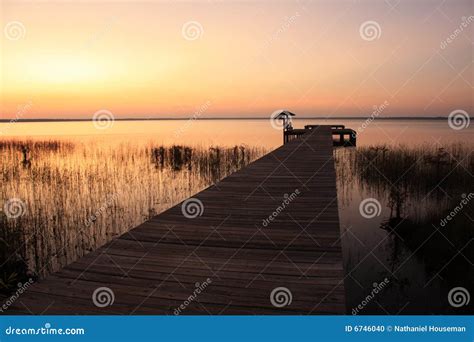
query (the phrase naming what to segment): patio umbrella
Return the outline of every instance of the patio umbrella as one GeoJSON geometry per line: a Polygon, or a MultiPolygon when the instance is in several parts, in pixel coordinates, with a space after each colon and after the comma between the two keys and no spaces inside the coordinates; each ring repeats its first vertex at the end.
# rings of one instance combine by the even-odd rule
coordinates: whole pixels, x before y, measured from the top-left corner
{"type": "Polygon", "coordinates": [[[292,116],[293,116],[297,115],[291,112],[286,110],[281,110],[283,111],[277,112],[277,113],[274,117],[274,119],[286,119],[292,116]]]}
{"type": "Polygon", "coordinates": [[[291,117],[295,116],[295,114],[289,111],[285,110],[279,110],[281,111],[277,111],[272,114],[273,119],[277,120],[281,120],[283,121],[283,125],[282,126],[284,130],[284,131],[292,128],[291,125],[291,117]]]}

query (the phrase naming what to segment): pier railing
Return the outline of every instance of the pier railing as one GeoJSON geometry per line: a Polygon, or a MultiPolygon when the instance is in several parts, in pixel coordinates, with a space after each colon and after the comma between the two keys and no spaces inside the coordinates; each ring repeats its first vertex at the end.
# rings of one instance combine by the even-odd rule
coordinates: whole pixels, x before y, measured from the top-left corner
{"type": "MultiPolygon", "coordinates": [[[[331,129],[333,140],[333,146],[340,147],[352,147],[356,146],[357,133],[354,129],[347,128],[343,125],[331,125],[331,129]]],[[[292,129],[284,131],[284,142],[286,143],[295,139],[305,134],[309,131],[317,129],[324,125],[305,125],[303,129],[292,129]]]]}

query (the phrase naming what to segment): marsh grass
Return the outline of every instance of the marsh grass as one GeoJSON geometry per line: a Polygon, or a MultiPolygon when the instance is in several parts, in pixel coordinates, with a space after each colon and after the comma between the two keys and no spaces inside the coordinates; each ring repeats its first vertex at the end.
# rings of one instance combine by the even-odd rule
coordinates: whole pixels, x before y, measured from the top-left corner
{"type": "Polygon", "coordinates": [[[335,152],[338,181],[339,186],[349,193],[351,184],[355,181],[361,188],[376,194],[382,198],[387,197],[394,216],[410,213],[410,208],[416,208],[419,219],[430,216],[432,210],[439,211],[441,206],[448,208],[452,203],[452,199],[457,199],[461,194],[472,191],[472,176],[474,172],[474,151],[471,147],[458,144],[452,144],[442,147],[437,147],[429,145],[421,145],[412,147],[404,146],[387,146],[383,145],[363,147],[355,149],[340,149],[335,152]],[[436,201],[436,208],[429,204],[436,201]]]}
{"type": "Polygon", "coordinates": [[[123,144],[110,146],[97,144],[63,141],[2,140],[0,144],[0,179],[2,184],[0,192],[1,204],[11,198],[19,198],[25,203],[26,213],[17,219],[9,219],[4,213],[0,213],[1,274],[0,287],[15,284],[27,275],[43,277],[102,245],[108,241],[183,200],[251,162],[265,153],[264,149],[245,146],[207,148],[198,146],[162,146],[151,143],[143,144],[123,144]]]}
{"type": "Polygon", "coordinates": [[[470,286],[474,280],[472,265],[474,261],[474,251],[468,246],[473,240],[472,219],[474,215],[474,201],[469,202],[446,226],[440,224],[441,220],[451,213],[467,194],[474,192],[473,182],[474,166],[473,146],[456,144],[440,147],[425,145],[411,147],[403,146],[374,146],[340,150],[335,151],[339,192],[343,195],[345,203],[352,200],[349,195],[354,187],[359,188],[362,192],[378,199],[383,207],[387,206],[391,212],[385,214],[385,219],[380,227],[392,235],[422,260],[428,273],[441,277],[450,287],[462,285],[470,286]]]}

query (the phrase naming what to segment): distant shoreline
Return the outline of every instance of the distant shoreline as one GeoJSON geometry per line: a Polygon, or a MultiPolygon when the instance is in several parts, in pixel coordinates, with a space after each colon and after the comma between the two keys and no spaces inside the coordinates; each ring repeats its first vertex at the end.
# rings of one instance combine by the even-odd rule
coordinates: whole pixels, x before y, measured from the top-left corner
{"type": "MultiPolygon", "coordinates": [[[[201,118],[145,118],[115,118],[114,121],[172,121],[195,120],[209,121],[216,120],[269,120],[269,117],[248,117],[244,118],[238,117],[223,118],[225,117],[201,118]]],[[[94,120],[89,118],[85,119],[78,118],[74,119],[59,118],[57,119],[0,119],[0,123],[8,123],[12,121],[17,123],[40,122],[90,122],[94,120]]],[[[364,120],[368,117],[299,117],[297,118],[293,118],[293,120],[364,120]]],[[[378,117],[377,120],[447,120],[449,117],[378,117]]],[[[474,117],[469,118],[474,120],[474,117]]]]}

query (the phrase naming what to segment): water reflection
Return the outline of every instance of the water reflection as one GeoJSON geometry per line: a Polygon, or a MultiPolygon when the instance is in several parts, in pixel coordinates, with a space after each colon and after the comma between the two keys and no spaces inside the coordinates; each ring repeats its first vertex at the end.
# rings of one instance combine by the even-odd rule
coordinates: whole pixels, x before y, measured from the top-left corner
{"type": "MultiPolygon", "coordinates": [[[[10,137],[0,140],[1,199],[20,197],[27,205],[26,215],[13,222],[0,212],[0,232],[1,288],[8,289],[30,276],[44,276],[69,263],[150,217],[177,203],[281,144],[281,132],[273,129],[267,120],[242,121],[195,121],[187,131],[179,130],[186,123],[181,121],[137,122],[116,122],[112,129],[98,134],[91,122],[69,123],[20,123],[7,132],[10,137]],[[34,140],[27,144],[21,143],[26,135],[34,140]]],[[[454,133],[444,121],[374,121],[359,135],[357,149],[337,149],[335,153],[342,238],[347,276],[345,282],[348,313],[366,301],[357,314],[466,313],[471,307],[454,308],[448,304],[447,294],[454,286],[466,287],[473,297],[473,205],[471,200],[450,221],[446,219],[473,190],[474,159],[471,145],[455,145],[452,141],[467,141],[472,137],[473,127],[454,133]],[[363,217],[359,210],[360,203],[366,198],[375,198],[380,202],[381,214],[372,218],[363,217]],[[386,278],[388,282],[371,300],[365,300],[386,278]],[[412,148],[397,146],[400,140],[412,148]]],[[[356,130],[361,120],[296,120],[295,127],[318,123],[333,124],[342,123],[356,130]]]]}
{"type": "Polygon", "coordinates": [[[448,304],[448,293],[453,287],[461,286],[472,291],[474,272],[473,266],[474,257],[472,245],[473,238],[472,221],[474,214],[472,178],[474,166],[471,148],[456,144],[452,144],[445,147],[436,147],[425,145],[414,147],[381,146],[352,149],[340,149],[335,152],[337,168],[342,231],[346,274],[346,287],[349,313],[366,314],[393,314],[466,313],[472,310],[471,306],[455,308],[448,304]],[[375,198],[380,204],[381,214],[369,219],[361,215],[359,204],[367,198],[375,198]],[[375,284],[386,278],[390,284],[367,303],[365,299],[375,284]],[[447,225],[442,219],[449,216],[455,212],[447,225]],[[356,309],[364,301],[363,310],[356,309]]]}

